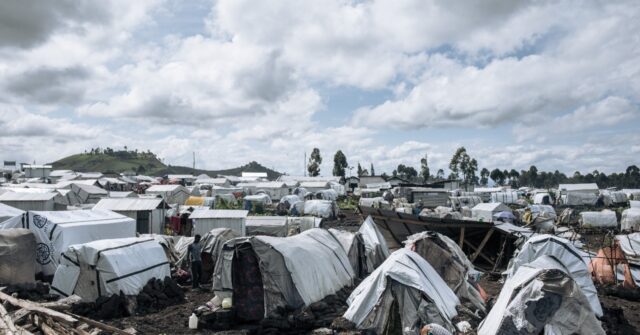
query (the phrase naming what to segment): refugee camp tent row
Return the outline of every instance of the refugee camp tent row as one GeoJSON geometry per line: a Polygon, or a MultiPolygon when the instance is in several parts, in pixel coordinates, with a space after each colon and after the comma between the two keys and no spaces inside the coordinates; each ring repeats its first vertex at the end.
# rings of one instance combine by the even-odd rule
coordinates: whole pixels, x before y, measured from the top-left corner
{"type": "Polygon", "coordinates": [[[162,198],[125,198],[115,199],[107,198],[99,201],[93,208],[98,209],[110,210],[136,220],[136,232],[142,234],[162,234],[164,230],[164,223],[166,211],[169,207],[162,198]]]}
{"type": "Polygon", "coordinates": [[[192,212],[189,217],[193,222],[193,231],[192,236],[198,234],[202,236],[208,232],[215,228],[229,228],[233,230],[241,236],[246,236],[246,218],[249,212],[245,210],[223,210],[197,209],[192,212]]]}
{"type": "Polygon", "coordinates": [[[343,316],[356,324],[356,328],[370,330],[378,334],[419,334],[421,328],[425,325],[434,323],[444,327],[451,332],[455,332],[452,320],[457,314],[456,307],[460,302],[455,294],[432,266],[418,254],[408,249],[404,248],[394,252],[371,274],[358,285],[347,300],[349,307],[343,316]]]}
{"type": "Polygon", "coordinates": [[[233,239],[225,244],[216,264],[213,279],[215,295],[221,298],[232,298],[237,317],[245,321],[259,321],[281,307],[296,308],[309,305],[352,284],[355,277],[348,256],[341,245],[326,229],[312,229],[295,236],[284,238],[259,236],[233,239]]]}
{"type": "Polygon", "coordinates": [[[38,211],[47,211],[62,210],[66,209],[66,202],[60,194],[56,192],[46,193],[28,193],[6,192],[0,196],[0,203],[13,207],[27,211],[33,210],[38,211]]]}
{"type": "Polygon", "coordinates": [[[163,279],[170,275],[169,262],[161,245],[154,238],[134,238],[106,239],[81,244],[71,245],[65,250],[55,273],[51,288],[51,294],[60,295],[65,297],[75,294],[81,297],[82,301],[89,302],[95,301],[99,297],[123,293],[127,295],[137,295],[151,278],[163,279]]]}
{"type": "Polygon", "coordinates": [[[41,272],[46,276],[53,275],[60,260],[60,256],[70,245],[105,239],[135,237],[135,220],[108,210],[94,209],[92,210],[58,211],[30,211],[18,228],[30,229],[36,237],[36,273],[41,272]]]}

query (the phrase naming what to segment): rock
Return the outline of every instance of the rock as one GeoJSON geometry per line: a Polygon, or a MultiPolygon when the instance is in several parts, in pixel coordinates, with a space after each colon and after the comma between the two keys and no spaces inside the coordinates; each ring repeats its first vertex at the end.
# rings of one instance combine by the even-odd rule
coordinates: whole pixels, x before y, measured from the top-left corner
{"type": "Polygon", "coordinates": [[[326,302],[322,301],[318,301],[320,302],[313,303],[308,307],[315,313],[324,311],[328,309],[329,307],[329,306],[326,302]]]}
{"type": "Polygon", "coordinates": [[[314,330],[309,334],[314,335],[333,335],[333,330],[332,330],[328,328],[319,328],[314,330]]]}

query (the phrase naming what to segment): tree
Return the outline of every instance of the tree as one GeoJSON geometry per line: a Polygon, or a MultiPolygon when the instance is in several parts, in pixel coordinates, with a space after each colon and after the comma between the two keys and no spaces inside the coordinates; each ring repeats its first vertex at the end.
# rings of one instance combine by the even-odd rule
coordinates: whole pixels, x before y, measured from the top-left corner
{"type": "Polygon", "coordinates": [[[348,167],[347,159],[343,152],[339,150],[335,153],[334,157],[334,161],[333,174],[335,176],[345,177],[346,168],[348,167]]]}
{"type": "Polygon", "coordinates": [[[449,164],[449,168],[451,171],[451,175],[449,176],[453,179],[457,179],[459,178],[460,166],[461,163],[464,155],[466,155],[466,149],[463,147],[459,147],[456,151],[452,157],[449,164]]]}
{"type": "Polygon", "coordinates": [[[438,170],[436,174],[436,179],[439,180],[443,180],[445,179],[444,170],[442,169],[438,169],[438,170]]]}
{"type": "Polygon", "coordinates": [[[514,188],[518,187],[518,183],[520,175],[515,169],[511,169],[509,173],[509,177],[511,185],[514,188]]]}
{"type": "Polygon", "coordinates": [[[358,177],[361,177],[363,173],[363,170],[359,162],[357,164],[357,173],[358,177]]]}
{"type": "Polygon", "coordinates": [[[370,166],[371,176],[375,176],[375,172],[373,163],[372,162],[370,166]]]}
{"type": "Polygon", "coordinates": [[[480,173],[480,185],[485,186],[489,185],[488,184],[488,178],[490,174],[490,171],[486,168],[482,168],[481,172],[480,173]]]}
{"type": "Polygon", "coordinates": [[[501,170],[496,168],[497,169],[492,170],[490,174],[490,177],[494,182],[495,183],[499,185],[503,185],[505,178],[505,177],[502,171],[501,170]]]}
{"type": "Polygon", "coordinates": [[[322,158],[320,154],[320,150],[318,148],[314,148],[310,156],[307,168],[308,172],[310,176],[315,177],[319,175],[320,173],[320,166],[322,162],[322,158]]]}
{"type": "Polygon", "coordinates": [[[406,166],[403,164],[399,164],[396,170],[394,170],[394,176],[398,176],[403,179],[410,180],[417,177],[418,174],[416,169],[410,166],[406,166]]]}
{"type": "Polygon", "coordinates": [[[421,168],[420,175],[422,178],[424,183],[428,182],[428,180],[430,176],[430,170],[428,164],[428,157],[426,153],[425,156],[425,157],[421,159],[420,164],[421,162],[421,168]]]}

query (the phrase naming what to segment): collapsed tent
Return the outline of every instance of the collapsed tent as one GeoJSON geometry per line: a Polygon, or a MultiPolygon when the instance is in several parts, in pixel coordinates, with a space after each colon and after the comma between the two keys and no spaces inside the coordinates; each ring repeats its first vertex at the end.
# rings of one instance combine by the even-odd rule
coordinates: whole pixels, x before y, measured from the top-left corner
{"type": "Polygon", "coordinates": [[[339,242],[347,254],[350,263],[355,274],[359,278],[363,278],[369,273],[373,271],[373,269],[368,269],[367,267],[365,247],[362,235],[358,232],[352,232],[330,228],[328,230],[339,242]]]}
{"type": "Polygon", "coordinates": [[[35,282],[36,252],[36,240],[33,232],[27,229],[19,228],[12,228],[8,229],[0,229],[0,284],[25,284],[35,282]]]}
{"type": "Polygon", "coordinates": [[[561,264],[565,272],[580,286],[581,290],[588,300],[592,310],[597,316],[602,316],[603,312],[598,298],[596,289],[591,278],[590,272],[582,256],[582,252],[578,249],[568,240],[551,235],[539,235],[529,238],[522,246],[518,254],[511,259],[508,268],[505,272],[508,279],[514,277],[519,268],[525,264],[531,263],[538,258],[545,256],[553,256],[556,261],[561,264]]]}
{"type": "Polygon", "coordinates": [[[479,285],[477,284],[476,279],[479,272],[475,270],[473,266],[464,253],[456,243],[448,237],[435,232],[421,232],[416,234],[409,236],[405,242],[406,247],[420,255],[434,268],[449,287],[462,301],[470,301],[478,310],[485,311],[485,299],[479,285]]]}
{"type": "Polygon", "coordinates": [[[455,294],[427,261],[416,253],[408,249],[400,249],[395,252],[357,287],[348,299],[349,309],[345,312],[344,317],[353,322],[358,329],[371,330],[378,334],[418,334],[422,326],[432,323],[438,324],[453,332],[455,329],[451,320],[457,315],[456,306],[460,303],[455,294]]]}
{"type": "Polygon", "coordinates": [[[280,307],[298,308],[316,302],[346,286],[352,285],[355,277],[348,256],[341,245],[326,229],[312,229],[295,236],[284,238],[261,236],[234,239],[226,243],[217,261],[213,277],[213,290],[219,298],[232,297],[236,315],[245,321],[258,321],[270,315],[280,307]]]}
{"type": "Polygon", "coordinates": [[[133,219],[108,210],[98,209],[92,210],[58,211],[33,211],[29,212],[24,228],[28,228],[34,232],[37,243],[36,250],[37,272],[41,272],[45,275],[53,275],[56,270],[60,256],[70,245],[105,239],[136,237],[136,225],[133,219]]]}
{"type": "Polygon", "coordinates": [[[507,279],[496,302],[487,316],[480,325],[478,335],[511,334],[605,334],[600,323],[590,307],[590,302],[576,279],[558,258],[546,255],[537,258],[530,263],[523,264],[517,268],[514,274],[507,279]]]}
{"type": "Polygon", "coordinates": [[[135,295],[139,293],[151,278],[163,279],[170,275],[169,262],[161,245],[152,238],[123,238],[121,239],[108,239],[70,246],[63,254],[60,264],[57,269],[51,287],[51,294],[66,296],[75,294],[81,297],[83,301],[91,302],[102,296],[110,296],[116,294],[135,295]]]}
{"type": "Polygon", "coordinates": [[[603,210],[599,212],[584,211],[580,213],[579,225],[583,228],[616,228],[618,224],[617,219],[616,212],[609,210],[603,210]]]}
{"type": "Polygon", "coordinates": [[[366,264],[368,272],[371,272],[383,263],[390,254],[386,241],[384,237],[377,227],[371,216],[368,216],[361,225],[359,232],[361,233],[365,248],[366,264]]]}

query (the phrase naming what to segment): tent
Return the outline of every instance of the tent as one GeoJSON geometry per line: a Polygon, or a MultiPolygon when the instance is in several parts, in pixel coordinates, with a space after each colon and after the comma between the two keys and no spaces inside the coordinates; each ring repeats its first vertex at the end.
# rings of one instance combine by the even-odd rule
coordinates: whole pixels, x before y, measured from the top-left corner
{"type": "Polygon", "coordinates": [[[151,278],[163,279],[170,275],[169,262],[161,245],[154,238],[120,238],[100,240],[81,244],[71,245],[63,254],[61,261],[55,273],[51,288],[51,294],[66,296],[75,294],[81,297],[83,301],[90,302],[94,301],[99,297],[123,293],[127,295],[137,295],[151,278]]]}
{"type": "Polygon", "coordinates": [[[109,192],[101,188],[93,185],[89,185],[78,183],[74,183],[70,185],[71,193],[67,194],[67,198],[71,199],[73,193],[73,197],[79,202],[68,202],[72,205],[77,204],[86,204],[90,203],[94,204],[99,202],[101,198],[106,198],[109,192]]]}
{"type": "Polygon", "coordinates": [[[408,249],[400,249],[390,255],[387,260],[357,286],[348,299],[349,309],[344,313],[345,318],[355,323],[358,329],[371,330],[378,334],[392,333],[413,334],[418,334],[423,325],[434,323],[441,325],[451,331],[455,331],[451,320],[457,315],[456,306],[460,303],[455,294],[432,266],[418,254],[408,249]]]}
{"type": "Polygon", "coordinates": [[[454,210],[459,211],[463,208],[461,207],[467,207],[472,208],[477,205],[483,203],[482,199],[478,196],[460,196],[458,197],[450,197],[449,201],[450,199],[451,206],[454,210]]]}
{"type": "Polygon", "coordinates": [[[326,190],[322,190],[315,192],[315,198],[317,199],[335,201],[338,199],[338,193],[336,190],[332,189],[328,189],[326,190]]]}
{"type": "Polygon", "coordinates": [[[27,284],[35,282],[36,260],[36,240],[33,232],[27,229],[19,228],[12,228],[8,229],[0,229],[0,284],[27,284]]]}
{"type": "Polygon", "coordinates": [[[279,308],[297,308],[309,305],[335,293],[346,286],[352,285],[355,276],[346,253],[341,245],[326,229],[311,229],[300,234],[285,238],[258,236],[233,239],[226,243],[216,263],[213,279],[213,290],[219,298],[232,297],[237,316],[245,321],[258,321],[271,314],[279,308]]]}
{"type": "Polygon", "coordinates": [[[309,215],[324,218],[333,218],[338,215],[339,209],[335,201],[323,200],[308,200],[304,202],[304,207],[303,211],[304,215],[309,215]]]}
{"type": "Polygon", "coordinates": [[[25,218],[25,214],[26,212],[20,209],[0,203],[0,230],[3,229],[22,227],[22,224],[25,218]]]}
{"type": "Polygon", "coordinates": [[[37,272],[41,272],[45,275],[53,275],[56,270],[61,254],[71,245],[104,239],[135,237],[135,220],[108,210],[98,209],[91,210],[59,211],[32,211],[28,213],[28,217],[23,228],[31,229],[35,234],[37,243],[36,250],[37,272]]]}
{"type": "Polygon", "coordinates": [[[512,258],[506,271],[507,279],[515,276],[519,268],[525,264],[532,262],[538,258],[545,256],[553,256],[556,261],[561,264],[565,272],[580,286],[581,290],[586,297],[594,313],[598,316],[604,315],[598,298],[596,289],[591,278],[590,272],[583,258],[583,252],[578,249],[568,240],[551,235],[537,235],[527,240],[522,246],[518,254],[512,258]]]}
{"type": "Polygon", "coordinates": [[[564,263],[554,256],[544,255],[534,259],[532,262],[523,264],[507,279],[496,302],[487,316],[480,325],[478,331],[478,335],[514,334],[606,334],[591,308],[589,299],[576,279],[566,267],[564,263]]]}
{"type": "Polygon", "coordinates": [[[549,193],[543,192],[545,193],[536,193],[533,197],[533,203],[536,204],[548,205],[551,204],[551,197],[549,193]]]}
{"type": "Polygon", "coordinates": [[[615,212],[610,210],[603,210],[599,212],[585,211],[580,213],[579,223],[582,228],[616,228],[618,224],[617,217],[615,212]]]}
{"type": "Polygon", "coordinates": [[[510,191],[512,192],[499,192],[491,193],[491,197],[490,202],[494,203],[515,204],[519,198],[518,193],[516,192],[510,191]]]}
{"type": "Polygon", "coordinates": [[[590,261],[589,268],[592,273],[594,281],[604,285],[619,284],[628,288],[635,288],[640,287],[640,233],[635,233],[624,235],[617,235],[612,247],[605,247],[599,250],[596,256],[590,261]]]}
{"type": "Polygon", "coordinates": [[[0,203],[26,211],[32,210],[47,211],[66,209],[65,200],[63,196],[56,192],[36,193],[9,192],[0,195],[0,203]]]}
{"type": "Polygon", "coordinates": [[[183,186],[174,184],[175,185],[153,185],[146,190],[145,194],[162,197],[168,204],[184,204],[187,198],[191,196],[191,192],[187,188],[183,186]]]}
{"type": "Polygon", "coordinates": [[[476,282],[479,272],[475,270],[472,264],[459,246],[447,236],[434,232],[427,232],[425,231],[409,236],[405,242],[406,247],[423,257],[438,273],[448,286],[458,297],[462,301],[470,301],[478,310],[485,311],[485,298],[480,287],[476,282]]]}
{"type": "Polygon", "coordinates": [[[196,209],[190,214],[189,219],[193,220],[193,235],[198,234],[202,236],[208,232],[215,228],[229,228],[235,231],[240,236],[246,236],[246,218],[249,211],[243,210],[222,210],[200,209],[196,209]]]}
{"type": "Polygon", "coordinates": [[[142,234],[156,234],[163,233],[164,227],[165,214],[169,207],[162,198],[106,198],[99,201],[93,208],[100,209],[110,210],[136,220],[136,232],[142,234]]]}
{"type": "Polygon", "coordinates": [[[289,234],[289,229],[286,216],[246,216],[246,235],[251,236],[262,235],[278,237],[285,237],[289,234]]]}
{"type": "Polygon", "coordinates": [[[254,212],[262,212],[267,205],[271,205],[272,201],[268,194],[262,193],[254,195],[248,195],[243,198],[243,209],[254,212]]]}
{"type": "Polygon", "coordinates": [[[490,222],[494,222],[494,215],[500,212],[511,212],[510,208],[504,204],[500,203],[480,203],[475,206],[471,209],[472,213],[472,218],[479,221],[490,222]]]}
{"type": "Polygon", "coordinates": [[[352,232],[330,228],[329,231],[339,242],[347,254],[353,270],[355,274],[358,278],[362,278],[372,271],[367,269],[366,262],[366,255],[364,242],[362,236],[359,232],[352,232]]]}
{"type": "Polygon", "coordinates": [[[215,200],[215,198],[209,197],[190,196],[185,202],[184,206],[202,206],[212,208],[214,208],[215,200]]]}
{"type": "Polygon", "coordinates": [[[383,263],[390,254],[385,238],[379,230],[372,218],[369,215],[362,224],[359,230],[362,236],[364,242],[366,259],[367,270],[371,272],[383,263]]]}
{"type": "Polygon", "coordinates": [[[640,208],[630,208],[623,211],[621,217],[621,230],[626,231],[640,231],[640,208]]]}

